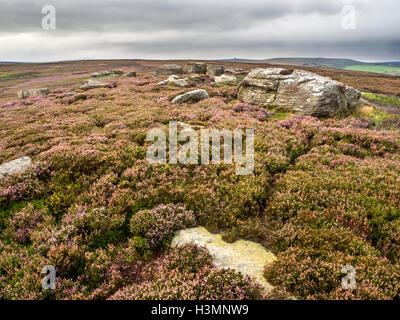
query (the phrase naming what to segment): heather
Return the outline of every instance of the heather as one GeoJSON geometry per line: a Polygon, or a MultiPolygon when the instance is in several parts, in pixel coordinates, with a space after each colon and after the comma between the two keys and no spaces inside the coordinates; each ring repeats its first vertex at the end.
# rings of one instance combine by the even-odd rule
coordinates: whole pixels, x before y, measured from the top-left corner
{"type": "Polygon", "coordinates": [[[212,265],[211,258],[203,248],[193,246],[170,249],[170,241],[175,231],[199,225],[223,234],[227,242],[242,238],[259,242],[278,255],[278,260],[266,268],[265,276],[285,298],[293,296],[300,299],[397,299],[400,291],[400,133],[396,126],[377,126],[372,117],[354,115],[345,118],[323,119],[292,114],[271,106],[253,106],[238,102],[235,85],[214,86],[206,76],[191,78],[190,88],[157,85],[164,77],[142,72],[135,78],[119,78],[116,87],[91,90],[74,102],[64,96],[69,87],[59,86],[47,98],[33,97],[23,100],[6,100],[0,110],[0,163],[22,156],[31,156],[36,166],[28,171],[3,180],[0,185],[0,299],[254,299],[265,298],[254,281],[231,270],[221,270],[212,265]],[[145,158],[148,145],[146,135],[149,129],[161,128],[167,132],[169,121],[182,121],[197,130],[204,128],[255,128],[255,169],[251,176],[237,176],[232,165],[150,165],[145,158]],[[173,105],[171,99],[194,88],[207,90],[211,98],[195,103],[173,105]],[[57,290],[43,291],[40,270],[48,263],[57,267],[57,290]],[[341,286],[343,265],[353,265],[357,271],[357,290],[344,290],[341,286]]]}

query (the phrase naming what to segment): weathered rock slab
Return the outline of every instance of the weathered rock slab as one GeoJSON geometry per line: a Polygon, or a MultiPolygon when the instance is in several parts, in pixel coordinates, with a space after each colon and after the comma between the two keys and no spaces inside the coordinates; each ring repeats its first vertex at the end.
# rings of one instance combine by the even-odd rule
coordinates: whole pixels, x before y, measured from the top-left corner
{"type": "Polygon", "coordinates": [[[137,75],[136,71],[132,71],[130,72],[129,72],[123,75],[123,77],[127,78],[132,77],[136,77],[137,75]]]}
{"type": "Polygon", "coordinates": [[[181,66],[174,64],[168,64],[161,66],[155,73],[156,76],[163,75],[170,75],[183,74],[183,69],[181,66]]]}
{"type": "Polygon", "coordinates": [[[0,165],[0,179],[4,178],[11,175],[18,173],[22,173],[29,169],[32,165],[32,161],[31,158],[27,157],[23,157],[0,165]]]}
{"type": "Polygon", "coordinates": [[[106,70],[102,71],[96,72],[91,75],[92,78],[101,78],[105,77],[120,76],[124,74],[125,73],[121,70],[106,70]]]}
{"type": "Polygon", "coordinates": [[[87,90],[99,88],[104,88],[109,87],[109,85],[105,83],[95,80],[89,79],[85,84],[78,88],[81,90],[87,90]]]}
{"type": "Polygon", "coordinates": [[[23,90],[18,91],[17,95],[19,99],[24,99],[31,96],[41,96],[46,97],[49,93],[50,92],[49,88],[41,88],[37,89],[23,90]]]}
{"type": "Polygon", "coordinates": [[[206,99],[210,98],[210,97],[206,90],[200,89],[196,90],[194,90],[178,96],[173,99],[172,102],[173,103],[179,104],[187,102],[197,102],[206,99]]]}
{"type": "Polygon", "coordinates": [[[224,68],[223,66],[213,65],[209,65],[211,66],[207,66],[207,75],[211,77],[222,76],[220,75],[224,74],[224,68]]]}
{"type": "Polygon", "coordinates": [[[258,69],[252,70],[242,82],[240,86],[238,96],[239,100],[246,103],[258,105],[265,104],[271,104],[283,107],[293,111],[308,115],[319,116],[331,116],[348,113],[350,109],[356,106],[362,94],[355,89],[339,82],[304,70],[289,70],[278,68],[271,68],[269,69],[258,69]]]}
{"type": "Polygon", "coordinates": [[[273,289],[272,285],[267,282],[263,275],[265,266],[277,260],[275,255],[267,250],[260,244],[254,242],[242,240],[237,241],[231,244],[223,241],[221,235],[208,232],[204,227],[187,229],[176,232],[171,244],[172,247],[175,247],[187,244],[193,244],[205,247],[209,252],[213,259],[214,266],[221,268],[233,269],[253,278],[267,290],[273,289]]]}
{"type": "Polygon", "coordinates": [[[187,64],[185,68],[186,73],[191,74],[206,74],[207,70],[207,66],[205,63],[201,62],[191,62],[187,64]]]}

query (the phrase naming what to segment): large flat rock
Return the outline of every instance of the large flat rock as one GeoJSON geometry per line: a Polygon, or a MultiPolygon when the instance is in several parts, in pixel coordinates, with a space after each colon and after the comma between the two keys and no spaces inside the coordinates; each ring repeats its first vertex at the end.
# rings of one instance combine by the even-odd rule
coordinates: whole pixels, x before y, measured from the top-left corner
{"type": "Polygon", "coordinates": [[[303,114],[317,116],[332,116],[346,114],[357,104],[362,94],[355,89],[339,82],[304,70],[289,70],[278,68],[270,68],[268,69],[258,69],[252,70],[242,82],[240,86],[238,96],[239,100],[246,103],[258,105],[267,104],[279,106],[303,114]]]}
{"type": "Polygon", "coordinates": [[[189,244],[193,244],[205,247],[212,256],[214,265],[220,268],[226,268],[235,270],[253,278],[264,287],[267,292],[274,287],[267,282],[263,275],[264,269],[266,265],[272,263],[277,260],[276,256],[271,252],[266,249],[260,244],[250,241],[240,240],[233,243],[228,243],[222,240],[221,234],[213,234],[209,232],[203,227],[197,227],[183,230],[176,232],[171,245],[174,247],[189,244]]]}

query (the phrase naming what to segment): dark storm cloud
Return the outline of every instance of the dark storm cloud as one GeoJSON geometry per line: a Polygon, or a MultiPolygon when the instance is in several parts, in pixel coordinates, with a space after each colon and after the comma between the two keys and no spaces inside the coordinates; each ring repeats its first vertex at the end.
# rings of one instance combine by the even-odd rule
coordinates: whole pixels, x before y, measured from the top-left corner
{"type": "Polygon", "coordinates": [[[397,16],[400,6],[397,0],[334,0],[330,1],[310,0],[145,0],[57,0],[0,0],[0,60],[50,60],[92,58],[222,58],[237,56],[255,58],[295,55],[358,57],[365,59],[400,59],[398,51],[400,40],[397,16]],[[57,11],[57,30],[48,32],[41,29],[41,10],[44,5],[54,5],[57,11]],[[345,31],[341,26],[342,10],[344,4],[353,4],[357,10],[357,30],[345,31]]]}
{"type": "Polygon", "coordinates": [[[307,1],[206,1],[173,0],[171,1],[149,0],[121,1],[93,0],[82,1],[72,0],[51,1],[45,0],[35,1],[29,0],[0,0],[1,5],[0,18],[0,32],[29,32],[41,29],[41,7],[50,4],[56,7],[58,14],[58,28],[66,32],[71,31],[98,31],[158,30],[189,30],[202,28],[211,29],[234,29],[246,27],[260,20],[269,19],[278,19],[289,14],[303,14],[318,13],[327,15],[339,13],[341,6],[339,2],[324,2],[319,0],[307,1]]]}

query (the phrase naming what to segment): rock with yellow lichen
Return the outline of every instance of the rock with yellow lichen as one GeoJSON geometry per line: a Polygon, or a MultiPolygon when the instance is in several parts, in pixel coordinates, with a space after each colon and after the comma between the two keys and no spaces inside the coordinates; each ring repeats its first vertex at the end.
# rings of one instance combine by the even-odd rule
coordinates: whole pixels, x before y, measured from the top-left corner
{"type": "Polygon", "coordinates": [[[264,248],[261,244],[249,241],[241,240],[232,243],[228,243],[222,240],[222,234],[213,234],[209,232],[203,227],[199,227],[182,230],[176,232],[171,244],[172,247],[175,247],[191,243],[206,248],[212,256],[214,265],[220,268],[233,269],[253,278],[264,287],[266,291],[272,290],[273,286],[267,282],[263,275],[265,265],[272,263],[277,260],[276,256],[271,252],[264,248]]]}

